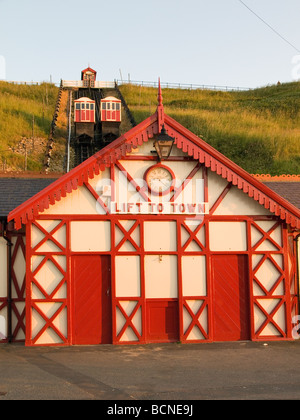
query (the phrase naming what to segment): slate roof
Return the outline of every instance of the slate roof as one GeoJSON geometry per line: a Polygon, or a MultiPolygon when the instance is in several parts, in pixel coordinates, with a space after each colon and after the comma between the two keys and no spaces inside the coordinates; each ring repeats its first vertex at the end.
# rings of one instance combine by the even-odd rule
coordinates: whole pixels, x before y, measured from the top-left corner
{"type": "Polygon", "coordinates": [[[11,178],[7,177],[3,178],[0,178],[0,218],[5,219],[9,213],[9,212],[35,195],[51,184],[51,183],[57,179],[57,177],[53,178],[48,177],[46,178],[11,178]]]}
{"type": "Polygon", "coordinates": [[[263,182],[263,184],[267,186],[282,197],[288,201],[296,207],[300,209],[300,182],[263,182]]]}

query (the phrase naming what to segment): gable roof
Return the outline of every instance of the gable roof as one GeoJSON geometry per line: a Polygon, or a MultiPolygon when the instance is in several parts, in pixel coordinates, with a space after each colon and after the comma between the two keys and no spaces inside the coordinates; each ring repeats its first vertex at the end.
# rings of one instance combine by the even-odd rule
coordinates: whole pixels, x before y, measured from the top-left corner
{"type": "Polygon", "coordinates": [[[10,177],[0,178],[0,219],[6,219],[7,215],[17,206],[22,204],[34,195],[38,193],[51,184],[57,177],[50,176],[46,178],[16,178],[10,177]]]}
{"type": "Polygon", "coordinates": [[[9,213],[8,221],[14,220],[16,229],[18,229],[53,204],[86,182],[118,160],[124,158],[128,152],[151,139],[160,132],[163,125],[170,136],[175,137],[175,145],[184,152],[234,185],[271,212],[278,216],[293,228],[300,229],[300,210],[247,172],[180,124],[172,118],[164,113],[161,91],[159,86],[158,105],[157,110],[154,114],[102,149],[78,166],[9,213]]]}
{"type": "Polygon", "coordinates": [[[87,69],[82,70],[81,74],[83,79],[84,72],[85,73],[88,72],[90,72],[96,75],[97,73],[95,70],[89,67],[85,68],[87,69]]]}
{"type": "Polygon", "coordinates": [[[300,209],[300,182],[263,182],[263,183],[282,197],[299,209],[300,209]]]}

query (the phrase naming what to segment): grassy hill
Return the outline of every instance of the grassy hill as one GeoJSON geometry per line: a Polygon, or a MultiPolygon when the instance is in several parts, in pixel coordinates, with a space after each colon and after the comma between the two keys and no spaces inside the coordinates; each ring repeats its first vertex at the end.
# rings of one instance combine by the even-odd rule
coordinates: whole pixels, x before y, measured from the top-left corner
{"type": "Polygon", "coordinates": [[[43,169],[43,165],[47,141],[49,134],[58,93],[58,88],[51,84],[31,85],[21,85],[4,82],[0,82],[0,170],[24,170],[26,164],[26,169],[30,171],[39,171],[43,169]]]}
{"type": "MultiPolygon", "coordinates": [[[[166,113],[228,157],[251,173],[267,173],[272,175],[289,174],[300,174],[300,83],[289,83],[249,91],[237,92],[227,92],[200,90],[187,90],[163,89],[163,101],[166,113]]],[[[141,121],[155,111],[157,102],[157,89],[128,85],[124,85],[120,88],[127,103],[137,122],[141,121]]]]}
{"type": "MultiPolygon", "coordinates": [[[[290,83],[243,92],[226,92],[199,90],[163,89],[163,100],[166,113],[251,173],[268,173],[272,175],[289,174],[300,174],[300,83],[290,83]]],[[[39,171],[43,170],[43,161],[59,88],[49,84],[29,86],[0,82],[0,170],[20,170],[39,171]]],[[[157,105],[157,89],[135,86],[129,84],[119,87],[136,121],[139,122],[155,112],[157,105]]],[[[60,155],[64,154],[64,143],[67,137],[65,107],[62,107],[62,113],[57,120],[56,139],[56,154],[60,155]]]]}

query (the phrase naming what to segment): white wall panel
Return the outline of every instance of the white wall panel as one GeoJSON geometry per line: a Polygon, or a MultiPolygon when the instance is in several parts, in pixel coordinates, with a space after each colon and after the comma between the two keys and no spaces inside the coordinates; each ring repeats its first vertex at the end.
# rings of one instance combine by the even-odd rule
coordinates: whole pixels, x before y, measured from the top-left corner
{"type": "Polygon", "coordinates": [[[220,195],[228,184],[228,181],[223,179],[223,178],[215,173],[208,170],[208,188],[209,208],[213,206],[220,195]]]}
{"type": "Polygon", "coordinates": [[[225,197],[220,204],[214,213],[216,215],[272,215],[270,212],[257,202],[235,186],[233,186],[225,197]]]}
{"type": "Polygon", "coordinates": [[[164,252],[173,252],[177,251],[177,243],[176,222],[167,222],[144,222],[144,243],[145,251],[152,252],[150,251],[157,252],[161,251],[164,252]]]}
{"type": "MultiPolygon", "coordinates": [[[[266,289],[266,290],[270,291],[271,289],[279,278],[280,278],[281,274],[272,262],[268,259],[266,259],[259,268],[256,273],[256,276],[259,281],[266,289]]],[[[284,293],[284,285],[282,281],[277,288],[274,294],[281,295],[285,294],[284,293]]],[[[258,296],[262,294],[261,292],[258,296]]]]}
{"type": "Polygon", "coordinates": [[[130,256],[116,256],[115,261],[115,277],[116,293],[116,297],[140,297],[140,257],[135,255],[130,256]]]}
{"type": "Polygon", "coordinates": [[[103,252],[110,251],[111,247],[110,222],[108,221],[74,221],[70,223],[71,228],[71,250],[75,252],[103,252]]]}
{"type": "Polygon", "coordinates": [[[177,256],[173,255],[145,255],[145,278],[146,298],[177,298],[178,296],[177,264],[177,256]]]}
{"type": "MultiPolygon", "coordinates": [[[[49,296],[63,279],[64,275],[56,266],[52,261],[48,259],[37,273],[35,274],[35,278],[45,291],[46,291],[49,296]]],[[[39,289],[36,286],[32,291],[33,298],[38,299],[43,297],[40,296],[35,296],[34,291],[39,289]]],[[[60,296],[65,298],[68,296],[60,296]]],[[[40,291],[37,292],[41,293],[40,291]]]]}
{"type": "Polygon", "coordinates": [[[211,222],[209,226],[210,249],[213,251],[247,251],[247,241],[246,222],[211,222]]]}
{"type": "Polygon", "coordinates": [[[183,296],[206,296],[207,291],[206,288],[206,256],[182,256],[182,284],[183,296]]]}
{"type": "MultiPolygon", "coordinates": [[[[46,210],[42,213],[46,215],[51,214],[63,214],[61,215],[70,214],[84,214],[95,215],[99,214],[100,207],[97,203],[96,199],[92,195],[85,186],[80,186],[77,190],[73,190],[72,193],[67,194],[66,197],[62,197],[60,201],[56,202],[54,205],[50,205],[49,209],[46,210]]],[[[104,214],[103,210],[100,214],[104,214]]]]}

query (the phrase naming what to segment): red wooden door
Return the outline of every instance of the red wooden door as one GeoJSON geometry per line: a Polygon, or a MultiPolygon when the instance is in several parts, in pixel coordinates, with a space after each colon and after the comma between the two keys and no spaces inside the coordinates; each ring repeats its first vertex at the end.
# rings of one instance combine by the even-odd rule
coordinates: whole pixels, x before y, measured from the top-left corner
{"type": "Polygon", "coordinates": [[[147,335],[146,340],[148,342],[169,342],[178,341],[179,337],[178,300],[176,299],[148,299],[146,302],[147,311],[146,312],[147,321],[146,334],[147,335]]]}
{"type": "Polygon", "coordinates": [[[111,293],[110,256],[90,255],[92,256],[82,255],[72,257],[73,304],[72,330],[73,334],[72,344],[83,344],[87,345],[96,344],[110,344],[112,341],[112,322],[111,293]]]}
{"type": "Polygon", "coordinates": [[[248,257],[244,255],[213,255],[212,260],[213,299],[213,333],[214,341],[229,341],[250,340],[250,320],[249,297],[249,290],[248,257]]]}

